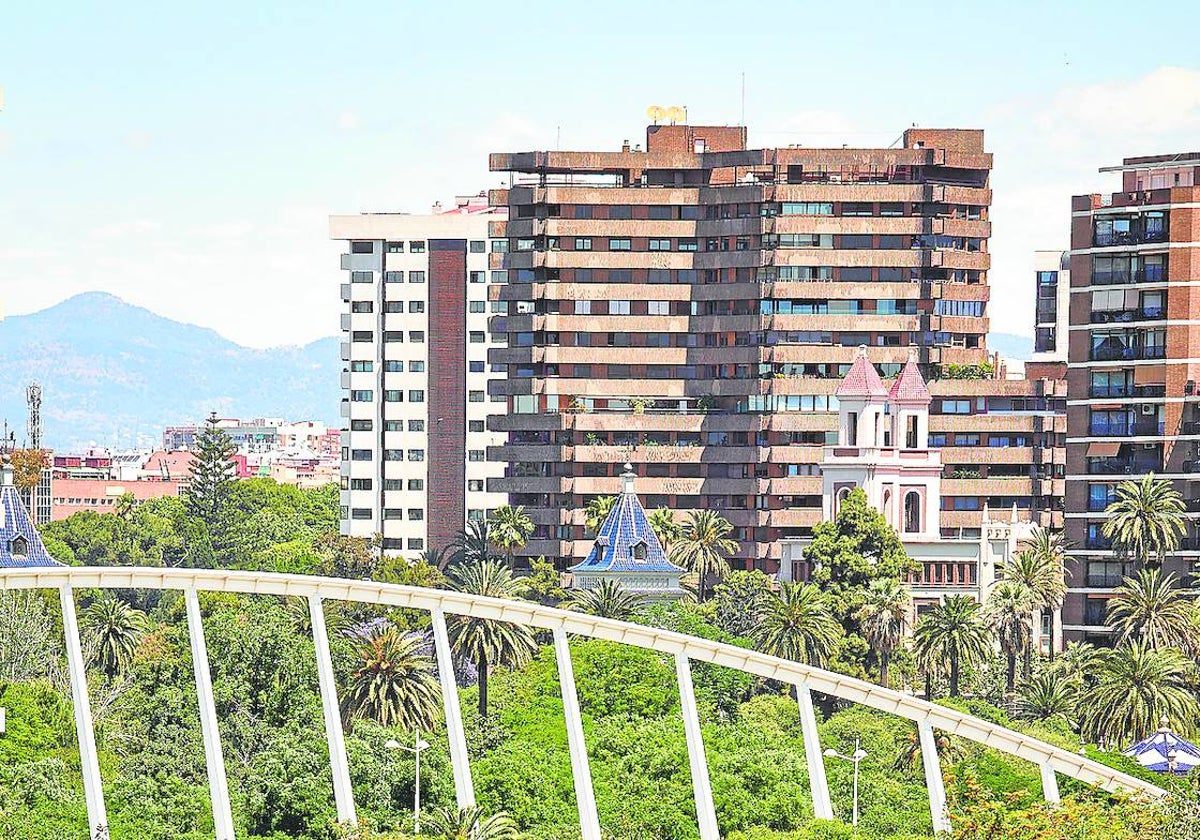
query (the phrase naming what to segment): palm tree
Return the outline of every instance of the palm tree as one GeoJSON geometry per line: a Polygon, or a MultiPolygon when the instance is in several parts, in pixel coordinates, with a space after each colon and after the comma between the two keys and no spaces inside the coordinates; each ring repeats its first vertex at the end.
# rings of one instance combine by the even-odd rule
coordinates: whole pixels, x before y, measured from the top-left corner
{"type": "Polygon", "coordinates": [[[490,539],[490,530],[488,520],[472,519],[467,524],[466,528],[457,533],[450,547],[450,554],[446,561],[446,566],[471,564],[484,562],[490,558],[492,543],[490,539]]]}
{"type": "Polygon", "coordinates": [[[651,512],[648,516],[648,521],[664,550],[669,550],[671,544],[682,535],[682,526],[677,522],[671,509],[664,507],[660,507],[651,512]]]}
{"type": "MultiPolygon", "coordinates": [[[[922,756],[919,729],[913,725],[900,742],[900,750],[893,764],[893,769],[900,771],[912,770],[921,766],[922,756]]],[[[967,751],[960,740],[941,730],[935,728],[934,737],[935,749],[941,762],[945,765],[956,763],[967,755],[967,751]]]]}
{"type": "Polygon", "coordinates": [[[594,534],[598,532],[616,503],[618,497],[614,496],[601,496],[595,497],[588,501],[585,507],[585,524],[587,529],[594,534]]]}
{"type": "Polygon", "coordinates": [[[1053,665],[1055,672],[1079,686],[1094,684],[1108,652],[1086,642],[1070,642],[1053,665]]]}
{"type": "Polygon", "coordinates": [[[148,626],[145,614],[110,594],[94,602],[83,612],[82,624],[93,636],[92,660],[110,679],[123,673],[131,662],[138,643],[148,626]]]}
{"type": "MultiPolygon", "coordinates": [[[[1002,567],[1001,575],[1006,578],[1021,580],[1032,590],[1038,600],[1038,609],[1048,613],[1050,621],[1050,658],[1054,658],[1055,621],[1066,594],[1065,566],[1070,545],[1061,532],[1036,525],[1029,538],[1024,541],[1024,551],[1020,552],[1002,567]]],[[[1025,680],[1029,679],[1031,667],[1031,654],[1026,660],[1025,680]]]]}
{"type": "Polygon", "coordinates": [[[1135,577],[1126,577],[1107,607],[1107,622],[1117,635],[1117,643],[1136,638],[1155,648],[1169,646],[1190,650],[1195,646],[1193,619],[1196,607],[1185,591],[1176,587],[1174,574],[1169,573],[1164,576],[1158,568],[1141,569],[1135,577]]]}
{"type": "Polygon", "coordinates": [[[1023,683],[1020,688],[1018,706],[1020,715],[1027,719],[1046,720],[1057,717],[1069,722],[1073,721],[1079,689],[1078,683],[1060,672],[1046,671],[1023,683]]]}
{"type": "Polygon", "coordinates": [[[434,673],[432,660],[423,650],[426,642],[418,635],[401,633],[395,626],[389,626],[364,639],[357,653],[361,663],[349,678],[343,701],[343,714],[348,724],[354,720],[366,718],[388,727],[397,726],[412,730],[431,729],[435,725],[441,708],[439,685],[434,673]]]}
{"type": "Polygon", "coordinates": [[[446,548],[435,548],[431,547],[420,552],[417,557],[417,561],[424,563],[440,571],[444,570],[450,559],[450,551],[446,548]]]}
{"type": "Polygon", "coordinates": [[[523,506],[503,505],[495,510],[488,521],[489,529],[489,538],[492,544],[506,553],[510,569],[514,564],[514,551],[525,546],[536,527],[531,518],[527,515],[523,506]]]}
{"type": "MultiPolygon", "coordinates": [[[[517,667],[525,663],[537,649],[530,629],[520,625],[465,616],[452,616],[449,620],[449,632],[451,643],[457,652],[471,659],[477,667],[479,693],[478,706],[480,717],[486,717],[488,705],[488,680],[490,668],[494,665],[517,667]]],[[[451,588],[461,592],[495,598],[512,599],[519,597],[525,590],[525,583],[513,577],[511,570],[499,560],[489,559],[482,562],[475,562],[453,569],[449,583],[451,588]]]]}
{"type": "Polygon", "coordinates": [[[879,674],[880,686],[889,686],[889,667],[891,655],[900,644],[906,633],[911,599],[906,588],[893,578],[877,578],[871,582],[866,594],[866,599],[855,615],[860,625],[863,636],[879,658],[879,674]]]}
{"type": "Polygon", "coordinates": [[[710,510],[689,511],[681,530],[681,534],[672,549],[670,556],[673,562],[697,575],[698,599],[701,603],[707,599],[707,579],[713,575],[722,576],[730,570],[727,556],[738,551],[740,545],[730,536],[734,528],[722,515],[710,510]]]}
{"type": "Polygon", "coordinates": [[[438,840],[519,840],[521,835],[515,823],[505,813],[500,812],[490,817],[485,817],[480,809],[472,807],[456,811],[452,809],[442,809],[427,818],[425,825],[429,836],[438,840]]]}
{"type": "Polygon", "coordinates": [[[927,671],[940,669],[942,663],[948,663],[950,697],[958,697],[961,667],[981,661],[989,654],[990,640],[980,604],[968,596],[954,594],[925,614],[914,630],[914,641],[919,660],[927,671]]]}
{"type": "Polygon", "coordinates": [[[1200,706],[1188,687],[1194,665],[1179,652],[1170,648],[1154,648],[1143,641],[1132,641],[1114,650],[1107,658],[1098,683],[1081,695],[1079,704],[1081,734],[1090,741],[1106,745],[1119,746],[1143,737],[1155,730],[1163,716],[1168,717],[1174,730],[1186,736],[1195,730],[1195,721],[1200,715],[1200,706]]]}
{"type": "Polygon", "coordinates": [[[600,617],[622,620],[629,620],[640,610],[646,600],[643,595],[627,591],[617,581],[605,579],[594,589],[573,589],[568,596],[569,609],[600,617]]]}
{"type": "Polygon", "coordinates": [[[1177,549],[1185,532],[1185,506],[1181,495],[1165,480],[1156,479],[1152,473],[1139,481],[1127,480],[1117,486],[1114,501],[1104,510],[1107,517],[1103,527],[1103,534],[1112,541],[1114,548],[1125,557],[1143,563],[1161,563],[1165,554],[1177,549]]]}
{"type": "Polygon", "coordinates": [[[1037,597],[1024,583],[1009,579],[1005,579],[996,584],[989,595],[984,615],[990,627],[996,634],[1001,648],[1007,658],[1007,670],[1006,687],[1009,694],[1014,691],[1017,659],[1032,646],[1032,616],[1037,597]]]}
{"type": "Polygon", "coordinates": [[[810,665],[822,666],[833,652],[842,634],[841,625],[833,615],[832,598],[815,585],[795,582],[783,582],[778,593],[771,593],[765,601],[758,625],[751,634],[759,650],[767,654],[810,665]]]}

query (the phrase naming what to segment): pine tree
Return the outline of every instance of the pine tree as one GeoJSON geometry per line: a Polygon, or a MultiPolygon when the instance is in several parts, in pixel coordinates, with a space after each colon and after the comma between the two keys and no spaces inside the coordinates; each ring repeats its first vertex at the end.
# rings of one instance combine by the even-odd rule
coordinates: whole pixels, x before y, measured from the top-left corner
{"type": "Polygon", "coordinates": [[[207,419],[204,427],[196,436],[194,456],[190,469],[189,485],[185,497],[185,503],[189,514],[202,520],[211,528],[216,527],[223,503],[234,480],[236,468],[233,459],[237,449],[228,434],[217,426],[217,416],[214,411],[207,419]]]}

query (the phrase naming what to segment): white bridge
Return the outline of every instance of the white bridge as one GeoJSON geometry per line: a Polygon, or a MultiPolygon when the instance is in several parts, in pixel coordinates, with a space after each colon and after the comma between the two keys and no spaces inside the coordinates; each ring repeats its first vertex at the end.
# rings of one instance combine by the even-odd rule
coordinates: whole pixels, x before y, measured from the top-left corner
{"type": "Polygon", "coordinates": [[[546,607],[533,603],[474,596],[462,593],[355,580],[255,572],[117,567],[0,568],[0,589],[57,589],[60,595],[86,803],[93,839],[107,838],[107,819],[98,765],[73,592],[77,588],[178,590],[184,591],[215,829],[216,840],[234,840],[231,811],[197,591],[304,597],[309,603],[338,821],[353,824],[356,819],[336,689],[321,602],[323,598],[430,611],[458,807],[474,806],[475,799],[445,620],[446,614],[496,620],[552,631],[560,679],[582,840],[602,840],[568,646],[568,633],[627,644],[674,656],[701,840],[720,840],[691,677],[691,660],[723,666],[796,686],[814,813],[817,818],[834,819],[811,694],[814,690],[916,722],[935,833],[949,830],[943,781],[935,744],[934,728],[1032,762],[1040,768],[1045,801],[1059,802],[1057,773],[1106,789],[1163,796],[1163,789],[1077,754],[960,712],[861,680],[733,646],[645,626],[546,607]]]}

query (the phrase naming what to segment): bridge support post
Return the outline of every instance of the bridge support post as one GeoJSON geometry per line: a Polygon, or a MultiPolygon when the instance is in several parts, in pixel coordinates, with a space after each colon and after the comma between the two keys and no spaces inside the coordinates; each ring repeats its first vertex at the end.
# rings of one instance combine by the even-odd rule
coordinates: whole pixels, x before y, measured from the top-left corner
{"type": "Polygon", "coordinates": [[[451,757],[457,805],[460,810],[475,807],[475,800],[468,753],[466,745],[448,635],[443,610],[434,608],[431,612],[434,641],[451,757]]]}
{"type": "Polygon", "coordinates": [[[356,825],[356,812],[349,775],[342,723],[321,597],[315,594],[307,596],[316,657],[319,681],[338,821],[350,825],[356,825]]]}
{"type": "Polygon", "coordinates": [[[1043,789],[1043,795],[1045,800],[1048,804],[1055,805],[1060,804],[1060,796],[1056,774],[1052,766],[1047,762],[1040,765],[1041,778],[1043,789]]]}
{"type": "Polygon", "coordinates": [[[185,600],[191,651],[196,684],[199,709],[216,840],[234,840],[234,835],[226,775],[213,695],[210,670],[197,593],[195,589],[190,587],[185,590],[185,600]]]}
{"type": "Polygon", "coordinates": [[[720,840],[707,765],[695,698],[689,659],[685,653],[677,653],[675,657],[677,677],[697,813],[700,840],[720,840]]]}
{"type": "Polygon", "coordinates": [[[829,793],[823,754],[820,743],[815,712],[810,689],[805,685],[797,685],[797,693],[800,715],[801,729],[810,784],[814,815],[817,819],[832,820],[834,816],[829,793]]]}
{"type": "Polygon", "coordinates": [[[933,832],[937,834],[950,831],[951,827],[947,815],[944,783],[940,768],[940,763],[936,747],[936,740],[932,725],[925,721],[919,721],[918,726],[918,733],[924,771],[930,804],[933,832]]]}
{"type": "Polygon", "coordinates": [[[85,667],[81,647],[73,591],[70,585],[63,585],[59,589],[68,664],[72,693],[72,699],[86,803],[89,820],[91,837],[96,839],[107,838],[107,817],[94,737],[85,667]]]}
{"type": "Polygon", "coordinates": [[[601,840],[598,816],[573,672],[573,667],[566,631],[557,627],[553,632],[556,658],[562,695],[575,790],[580,821],[582,840],[601,840]]]}

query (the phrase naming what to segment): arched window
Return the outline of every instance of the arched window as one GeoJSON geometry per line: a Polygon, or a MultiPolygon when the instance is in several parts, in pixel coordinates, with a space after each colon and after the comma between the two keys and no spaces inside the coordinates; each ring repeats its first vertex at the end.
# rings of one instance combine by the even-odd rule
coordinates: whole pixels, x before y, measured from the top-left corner
{"type": "Polygon", "coordinates": [[[905,495],[904,508],[904,531],[907,533],[919,533],[921,529],[921,501],[919,493],[915,491],[910,491],[905,495]]]}
{"type": "Polygon", "coordinates": [[[906,447],[910,449],[917,449],[918,434],[917,432],[918,422],[916,415],[908,415],[906,418],[906,447]]]}

